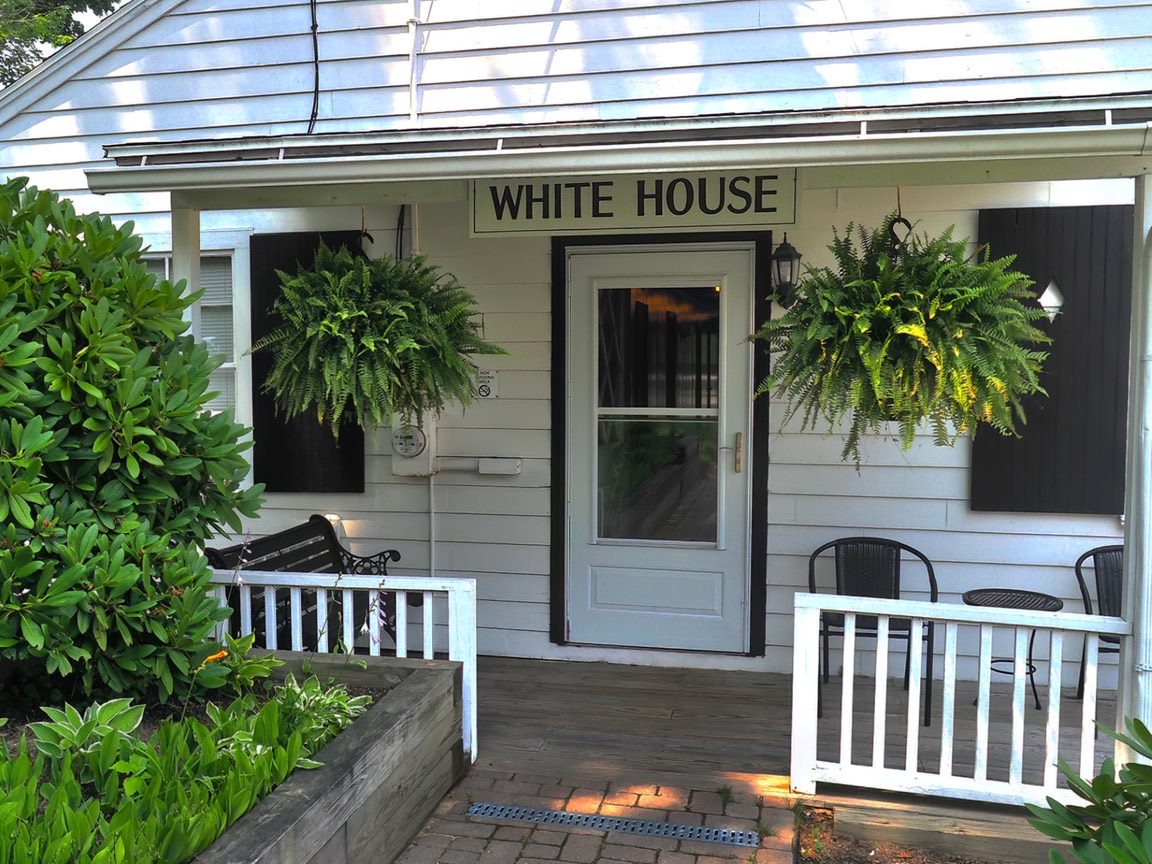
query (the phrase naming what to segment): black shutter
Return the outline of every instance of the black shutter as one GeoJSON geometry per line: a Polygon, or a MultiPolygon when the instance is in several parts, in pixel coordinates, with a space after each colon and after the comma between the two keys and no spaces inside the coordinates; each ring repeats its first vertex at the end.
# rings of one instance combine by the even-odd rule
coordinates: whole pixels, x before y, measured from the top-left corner
{"type": "MultiPolygon", "coordinates": [[[[271,355],[265,351],[253,354],[253,464],[255,481],[265,483],[268,492],[364,492],[364,438],[362,430],[350,423],[342,427],[338,445],[327,427],[318,423],[314,414],[306,413],[286,421],[276,415],[272,397],[261,389],[271,366],[271,355]]],[[[320,240],[331,248],[358,248],[361,236],[355,230],[252,235],[250,246],[251,294],[251,334],[253,342],[275,329],[276,321],[269,309],[281,290],[276,270],[295,275],[300,265],[311,267],[320,240]]]]}
{"type": "Polygon", "coordinates": [[[1053,339],[1042,382],[1049,395],[1027,401],[1027,424],[1019,428],[1019,438],[1008,438],[986,428],[975,435],[971,481],[971,505],[973,510],[1109,514],[1123,513],[1133,221],[1132,206],[1097,206],[1093,207],[1013,209],[980,211],[979,242],[989,244],[992,256],[1018,255],[1014,266],[1034,279],[1039,294],[1053,278],[1065,298],[1061,313],[1046,328],[1053,339]]]}

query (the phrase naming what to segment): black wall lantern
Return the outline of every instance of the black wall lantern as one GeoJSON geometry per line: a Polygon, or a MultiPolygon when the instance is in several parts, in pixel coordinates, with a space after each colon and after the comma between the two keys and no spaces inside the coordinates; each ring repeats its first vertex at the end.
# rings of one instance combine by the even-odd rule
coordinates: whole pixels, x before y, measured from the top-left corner
{"type": "Polygon", "coordinates": [[[772,254],[772,266],[775,297],[782,307],[787,308],[791,306],[795,300],[795,294],[800,276],[800,263],[802,256],[787,240],[787,234],[785,231],[783,240],[772,254]]]}

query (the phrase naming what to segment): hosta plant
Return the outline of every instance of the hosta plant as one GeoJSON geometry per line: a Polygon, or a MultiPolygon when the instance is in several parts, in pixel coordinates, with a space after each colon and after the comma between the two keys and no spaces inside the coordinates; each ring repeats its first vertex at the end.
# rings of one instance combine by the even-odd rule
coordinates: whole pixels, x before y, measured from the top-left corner
{"type": "Polygon", "coordinates": [[[438,412],[451,402],[467,404],[472,400],[476,366],[469,355],[506,353],[483,338],[475,316],[475,298],[453,278],[419,256],[409,260],[371,259],[343,248],[334,251],[321,244],[311,268],[301,267],[295,276],[278,271],[283,289],[271,307],[281,326],[254,344],[251,351],[272,351],[274,360],[263,388],[273,395],[277,408],[287,419],[310,410],[336,434],[346,415],[361,428],[388,424],[395,414],[406,422],[419,422],[424,412],[438,412]]]}
{"type": "Polygon", "coordinates": [[[993,259],[986,248],[970,256],[967,241],[953,239],[951,227],[937,238],[910,234],[905,242],[896,242],[891,230],[896,216],[890,216],[880,228],[871,231],[851,225],[828,246],[835,258],[836,268],[807,268],[795,302],[783,317],[766,322],[753,337],[766,343],[774,356],[770,375],[758,385],[757,394],[772,392],[786,403],[784,423],[799,413],[807,430],[823,419],[832,427],[844,420],[848,425],[842,458],[860,461],[860,436],[884,431],[885,423],[894,422],[903,448],[911,447],[919,424],[928,423],[938,445],[949,445],[983,424],[1009,435],[1025,420],[1021,399],[1043,391],[1039,377],[1046,353],[1039,348],[1050,340],[1036,324],[1045,317],[1027,276],[1011,269],[1013,257],[993,259]]]}
{"type": "Polygon", "coordinates": [[[191,861],[294,770],[318,766],[312,756],[368,709],[369,696],[352,697],[343,686],[324,688],[313,677],[299,684],[291,677],[261,705],[251,692],[224,707],[207,705],[208,723],[189,717],[166,721],[146,740],[136,732],[143,709],[123,699],[92,705],[83,712],[69,705],[30,727],[36,741],[35,752],[23,736],[14,756],[0,748],[0,833],[8,841],[0,844],[0,864],[181,864],[191,861]],[[308,707],[326,708],[326,715],[300,709],[308,707]]]}
{"type": "Polygon", "coordinates": [[[240,530],[240,514],[256,514],[261,489],[242,487],[248,471],[242,429],[228,413],[212,415],[206,409],[210,374],[219,362],[186,334],[185,311],[194,299],[182,296],[182,286],[155,279],[141,261],[141,239],[104,216],[78,214],[70,202],[19,179],[0,184],[0,684],[48,702],[53,686],[67,696],[75,691],[158,692],[164,698],[188,683],[201,660],[214,651],[213,627],[226,614],[208,594],[210,571],[197,545],[223,527],[240,530]]]}

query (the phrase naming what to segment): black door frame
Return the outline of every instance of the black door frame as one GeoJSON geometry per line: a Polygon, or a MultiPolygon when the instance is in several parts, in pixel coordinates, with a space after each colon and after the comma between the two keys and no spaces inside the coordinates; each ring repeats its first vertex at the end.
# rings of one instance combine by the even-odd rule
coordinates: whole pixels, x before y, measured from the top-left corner
{"type": "MultiPolygon", "coordinates": [[[[550,639],[555,644],[567,644],[566,578],[567,518],[566,483],[567,459],[567,251],[580,246],[679,245],[750,241],[754,246],[753,323],[756,327],[770,316],[772,231],[754,232],[708,232],[552,237],[551,365],[551,470],[550,639]]],[[[767,590],[767,503],[769,400],[761,398],[752,400],[751,483],[750,581],[748,602],[749,656],[765,655],[767,590]]],[[[769,372],[769,352],[757,346],[753,360],[753,382],[761,381],[769,372]]]]}

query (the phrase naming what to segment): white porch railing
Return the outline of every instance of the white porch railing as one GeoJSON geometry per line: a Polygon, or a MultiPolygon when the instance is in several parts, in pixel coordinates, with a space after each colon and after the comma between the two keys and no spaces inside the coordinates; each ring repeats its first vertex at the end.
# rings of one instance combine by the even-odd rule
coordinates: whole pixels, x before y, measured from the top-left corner
{"type": "MultiPolygon", "coordinates": [[[[1068,803],[1078,799],[1060,780],[1057,764],[1062,759],[1087,778],[1096,774],[1098,635],[1130,635],[1130,625],[1121,619],[1079,614],[1038,613],[950,604],[799,593],[795,597],[791,781],[794,792],[813,795],[817,782],[1016,804],[1045,802],[1046,795],[1068,803]],[[994,632],[1012,631],[1011,722],[1005,764],[990,764],[990,706],[994,632]],[[911,619],[909,687],[901,729],[888,729],[890,690],[902,688],[900,679],[889,679],[889,625],[892,618],[911,619]],[[841,676],[825,686],[825,703],[840,706],[817,717],[821,611],[845,612],[841,676]],[[1074,740],[1061,743],[1062,671],[1066,653],[1079,655],[1081,635],[1087,643],[1083,702],[1068,712],[1074,740]],[[922,725],[923,622],[936,621],[937,669],[943,669],[929,733],[922,725]],[[1038,672],[1046,681],[1046,712],[1036,711],[1026,690],[1028,645],[1033,629],[1041,635],[1038,646],[1050,640],[1048,656],[1037,658],[1038,672]],[[976,650],[972,652],[977,671],[975,706],[968,697],[957,701],[958,643],[976,650]],[[874,656],[874,691],[871,698],[857,699],[858,668],[874,656]],[[856,638],[856,617],[862,614],[877,616],[878,638],[856,638]],[[1043,757],[1036,769],[1024,772],[1025,749],[1043,757]],[[822,725],[833,724],[832,743],[825,734],[822,752],[820,746],[822,725]],[[1065,634],[1075,634],[1073,652],[1065,652],[1065,634]],[[957,759],[962,749],[965,764],[962,772],[957,759]],[[1028,711],[1041,719],[1029,723],[1028,711]]],[[[897,644],[901,665],[905,645],[897,644]]],[[[1116,721],[1110,716],[1102,721],[1111,727],[1116,721]]]]}
{"type": "Polygon", "coordinates": [[[349,646],[365,642],[370,655],[379,656],[387,636],[383,631],[381,597],[386,594],[395,595],[395,656],[435,658],[437,631],[446,628],[448,659],[462,662],[463,750],[474,763],[477,752],[477,707],[476,585],[474,579],[406,576],[358,576],[320,573],[214,570],[212,579],[218,601],[225,606],[237,598],[241,633],[253,632],[253,589],[263,589],[263,642],[268,649],[283,647],[296,651],[305,650],[304,638],[306,618],[316,636],[308,649],[326,654],[338,645],[349,646]],[[284,621],[278,621],[277,596],[279,588],[288,590],[289,645],[280,646],[277,631],[284,621]],[[420,593],[424,601],[418,612],[421,620],[410,627],[408,594],[420,593]],[[329,633],[328,610],[339,594],[340,633],[329,633]],[[367,594],[366,614],[354,615],[354,599],[356,594],[367,594]],[[304,591],[315,592],[315,606],[310,611],[304,608],[304,591]],[[436,610],[439,604],[447,613],[445,621],[437,621],[436,610]],[[419,644],[411,646],[413,634],[419,644]]]}

